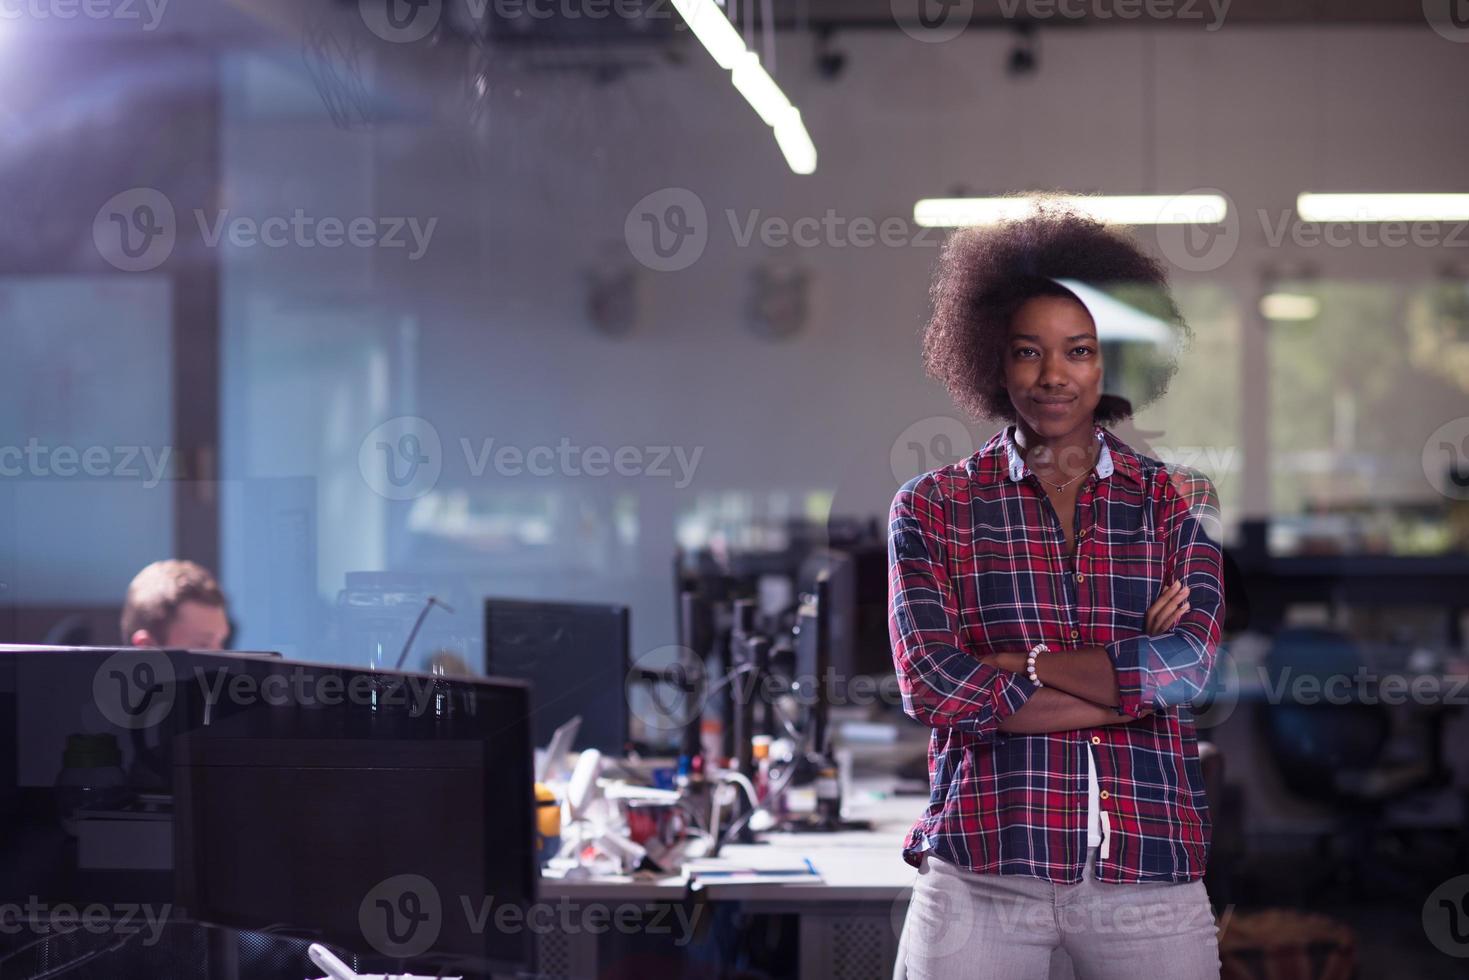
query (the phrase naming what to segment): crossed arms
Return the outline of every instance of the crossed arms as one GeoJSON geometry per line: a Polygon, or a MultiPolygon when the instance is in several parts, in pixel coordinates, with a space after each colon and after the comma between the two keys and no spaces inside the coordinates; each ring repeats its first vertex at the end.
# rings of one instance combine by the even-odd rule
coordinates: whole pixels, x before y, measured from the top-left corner
{"type": "Polygon", "coordinates": [[[1149,608],[1144,632],[1103,646],[1042,654],[1036,663],[1040,689],[1024,675],[1025,650],[972,651],[961,636],[955,592],[949,579],[943,531],[945,510],[938,485],[930,473],[908,482],[894,498],[889,522],[890,636],[905,713],[927,726],[956,728],[990,740],[998,733],[1041,733],[1124,723],[1193,699],[1202,692],[1214,661],[1223,614],[1222,557],[1218,542],[1217,501],[1212,484],[1200,474],[1163,473],[1149,492],[1159,494],[1159,533],[1167,540],[1165,580],[1172,582],[1149,608]]]}

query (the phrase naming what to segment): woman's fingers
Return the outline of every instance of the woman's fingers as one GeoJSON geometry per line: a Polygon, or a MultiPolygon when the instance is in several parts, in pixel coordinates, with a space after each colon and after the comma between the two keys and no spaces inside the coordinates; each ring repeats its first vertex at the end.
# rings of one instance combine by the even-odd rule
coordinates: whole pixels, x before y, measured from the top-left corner
{"type": "Polygon", "coordinates": [[[1161,592],[1159,596],[1149,608],[1145,624],[1150,635],[1172,629],[1182,615],[1189,608],[1187,600],[1189,589],[1179,581],[1175,581],[1161,592]]]}

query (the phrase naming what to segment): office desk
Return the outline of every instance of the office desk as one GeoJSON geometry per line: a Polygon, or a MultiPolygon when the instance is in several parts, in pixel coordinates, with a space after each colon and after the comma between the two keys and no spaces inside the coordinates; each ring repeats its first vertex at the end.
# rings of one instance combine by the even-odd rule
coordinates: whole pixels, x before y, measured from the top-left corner
{"type": "MultiPolygon", "coordinates": [[[[821,883],[739,882],[696,881],[682,874],[651,880],[542,880],[541,897],[547,903],[568,903],[579,912],[595,908],[603,919],[621,908],[650,911],[659,904],[732,903],[753,914],[796,915],[799,919],[799,976],[813,980],[887,980],[891,975],[900,929],[917,872],[899,854],[903,837],[927,801],[917,796],[871,799],[892,781],[859,782],[848,817],[873,821],[873,830],[829,833],[775,833],[764,835],[762,843],[726,846],[721,853],[736,867],[753,855],[771,856],[772,851],[810,860],[822,877],[821,883]]],[[[582,928],[541,936],[541,970],[544,974],[577,978],[598,976],[601,966],[601,937],[582,928]]]]}

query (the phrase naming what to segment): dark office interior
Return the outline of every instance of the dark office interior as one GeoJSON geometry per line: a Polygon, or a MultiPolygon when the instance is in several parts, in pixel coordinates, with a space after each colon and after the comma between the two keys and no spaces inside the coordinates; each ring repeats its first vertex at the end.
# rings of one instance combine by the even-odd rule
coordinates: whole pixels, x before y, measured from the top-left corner
{"type": "MultiPolygon", "coordinates": [[[[1449,0],[0,0],[0,978],[244,980],[359,976],[789,980],[1002,976],[985,898],[931,916],[928,846],[975,888],[1010,876],[1055,895],[1199,892],[1225,980],[1447,980],[1469,966],[1469,225],[1469,14],[1449,0]],[[1064,308],[1094,330],[1096,371],[1038,353],[1039,384],[1096,383],[1107,426],[976,416],[931,361],[961,253],[1060,306],[1006,306],[1012,335],[1026,310],[1064,308]],[[1082,215],[1161,278],[1106,280],[1015,247],[957,249],[1049,209],[1082,215]],[[1118,724],[997,728],[1024,698],[1071,697],[1058,657],[1101,663],[1118,724]],[[944,579],[914,578],[914,541],[942,485],[944,579]],[[1024,438],[1095,445],[1091,469],[1054,471],[1024,438]],[[1184,567],[1195,599],[1160,627],[1142,617],[1184,567]],[[1127,511],[1129,476],[1189,509],[1127,511]]],[[[1138,950],[1126,975],[1174,976],[1158,936],[1092,927],[1085,949],[1138,950]]],[[[1007,979],[1121,976],[1062,946],[1007,979]]]]}

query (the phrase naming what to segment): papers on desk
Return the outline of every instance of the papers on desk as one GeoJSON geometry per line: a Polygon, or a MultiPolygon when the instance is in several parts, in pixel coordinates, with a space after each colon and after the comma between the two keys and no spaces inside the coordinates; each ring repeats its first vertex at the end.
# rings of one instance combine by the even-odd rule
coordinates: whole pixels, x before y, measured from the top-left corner
{"type": "Polygon", "coordinates": [[[684,862],[684,872],[695,882],[709,885],[797,883],[806,884],[820,883],[822,879],[814,864],[807,858],[784,853],[754,855],[742,853],[735,857],[708,858],[684,862]]]}

